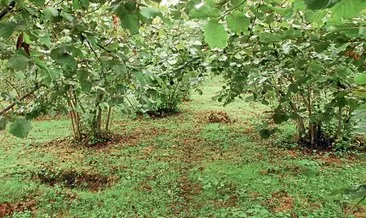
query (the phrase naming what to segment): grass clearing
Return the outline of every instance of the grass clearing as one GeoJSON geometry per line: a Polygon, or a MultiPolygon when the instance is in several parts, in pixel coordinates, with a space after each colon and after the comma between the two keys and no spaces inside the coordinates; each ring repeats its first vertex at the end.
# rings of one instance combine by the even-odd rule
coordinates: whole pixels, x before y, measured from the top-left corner
{"type": "MultiPolygon", "coordinates": [[[[19,140],[2,131],[0,137],[0,217],[8,215],[15,217],[113,217],[307,217],[341,217],[355,203],[343,200],[339,195],[331,195],[332,191],[366,181],[366,155],[358,154],[351,159],[349,155],[337,156],[330,154],[304,154],[298,150],[290,150],[282,148],[282,141],[291,141],[294,130],[293,126],[288,124],[282,126],[282,133],[267,141],[261,140],[256,132],[255,126],[262,122],[265,106],[258,104],[239,101],[224,107],[210,98],[220,89],[218,82],[212,81],[204,85],[204,95],[192,94],[192,101],[184,103],[181,114],[160,119],[141,118],[132,120],[119,114],[114,120],[113,131],[121,136],[117,143],[95,148],[88,148],[70,145],[64,138],[71,134],[69,120],[38,121],[33,123],[33,130],[27,140],[19,140]],[[224,123],[209,123],[207,116],[213,111],[223,111],[236,122],[224,123]],[[107,183],[101,187],[92,188],[100,183],[107,183]]],[[[357,217],[365,217],[366,205],[362,204],[356,208],[353,215],[357,217]]]]}

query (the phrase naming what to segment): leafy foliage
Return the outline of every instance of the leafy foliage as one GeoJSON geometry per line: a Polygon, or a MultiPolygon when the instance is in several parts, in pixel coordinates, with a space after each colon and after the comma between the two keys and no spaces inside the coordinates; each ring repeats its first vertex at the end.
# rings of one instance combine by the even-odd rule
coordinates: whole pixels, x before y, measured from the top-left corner
{"type": "Polygon", "coordinates": [[[15,136],[19,137],[20,138],[26,138],[28,135],[31,129],[31,124],[26,120],[22,118],[17,118],[10,126],[10,133],[11,133],[15,136]]]}
{"type": "MultiPolygon", "coordinates": [[[[5,47],[1,60],[6,64],[5,71],[9,72],[8,77],[1,77],[9,84],[6,89],[10,91],[2,95],[7,102],[13,102],[9,108],[18,108],[15,112],[34,118],[49,110],[62,110],[65,106],[71,117],[74,136],[75,140],[80,141],[94,142],[103,136],[102,123],[103,110],[109,111],[106,115],[105,131],[109,130],[111,111],[111,107],[122,104],[131,78],[129,69],[133,69],[127,62],[128,48],[120,35],[127,37],[128,33],[119,27],[118,23],[132,33],[137,33],[142,20],[146,21],[160,14],[158,10],[148,7],[141,8],[141,15],[138,4],[131,2],[119,2],[76,0],[75,1],[58,3],[41,1],[33,1],[16,4],[20,12],[8,14],[0,23],[0,44],[5,47]],[[21,92],[17,88],[14,81],[20,78],[27,84],[21,92]],[[124,18],[119,20],[114,17],[103,16],[111,11],[124,18]],[[13,96],[13,91],[18,92],[18,99],[13,96]],[[22,102],[25,98],[29,99],[24,106],[22,102]],[[17,50],[12,49],[16,43],[17,50]],[[9,45],[9,40],[14,43],[9,45]]],[[[10,132],[17,136],[24,137],[29,133],[29,123],[16,121],[11,125],[10,132]]],[[[14,113],[8,113],[9,109],[5,108],[1,115],[6,115],[1,119],[12,121],[14,113]]]]}
{"type": "MultiPolygon", "coordinates": [[[[273,113],[271,117],[274,124],[280,124],[289,120],[294,120],[297,125],[301,143],[309,146],[332,147],[338,140],[342,141],[349,137],[353,125],[350,121],[351,114],[363,100],[359,95],[355,95],[353,79],[357,74],[364,71],[364,47],[363,42],[365,38],[361,25],[366,19],[359,14],[365,8],[363,3],[348,1],[304,1],[310,9],[323,9],[318,11],[309,11],[301,1],[297,1],[284,7],[279,1],[267,1],[266,3],[258,2],[244,2],[240,4],[229,2],[225,3],[227,10],[222,11],[222,18],[226,18],[226,23],[230,32],[235,33],[228,37],[221,37],[217,40],[217,31],[205,31],[205,40],[211,48],[220,47],[225,51],[213,51],[211,56],[206,60],[209,69],[226,78],[226,84],[218,99],[227,104],[233,101],[237,97],[244,98],[244,94],[253,94],[248,100],[254,100],[273,105],[273,113]]],[[[276,131],[267,125],[264,129],[260,131],[261,135],[267,138],[276,131]]],[[[363,79],[360,75],[358,80],[363,79]]]]}
{"type": "Polygon", "coordinates": [[[221,48],[221,49],[226,47],[226,43],[228,39],[228,35],[224,28],[224,26],[216,21],[217,20],[210,20],[204,27],[204,32],[205,40],[208,44],[210,47],[215,48],[221,48]]]}
{"type": "MultiPolygon", "coordinates": [[[[244,94],[252,94],[251,100],[260,101],[273,107],[271,118],[275,125],[292,120],[296,123],[301,141],[307,145],[328,147],[339,141],[348,140],[353,124],[351,115],[363,101],[361,86],[364,78],[358,74],[364,73],[365,51],[364,41],[366,33],[361,25],[365,20],[364,13],[366,5],[362,0],[280,1],[276,0],[256,1],[196,1],[180,2],[170,8],[160,10],[160,6],[154,2],[139,3],[132,1],[98,1],[76,0],[59,4],[42,1],[31,1],[16,5],[21,9],[0,22],[1,47],[5,47],[6,53],[2,58],[6,71],[21,75],[28,85],[23,93],[38,87],[30,100],[36,107],[22,105],[19,100],[23,96],[18,90],[18,100],[11,91],[4,94],[4,99],[13,103],[31,118],[39,113],[65,105],[72,119],[75,139],[81,140],[85,137],[95,139],[102,135],[103,111],[107,111],[105,129],[108,130],[113,106],[125,110],[130,103],[129,96],[137,100],[138,105],[131,104],[138,111],[175,111],[180,101],[200,80],[202,67],[225,77],[226,83],[218,99],[228,104],[237,97],[244,98],[244,94]],[[4,41],[17,39],[17,51],[13,51],[4,41]],[[46,106],[45,102],[52,102],[48,109],[39,109],[46,106]],[[201,27],[203,39],[199,37],[199,26],[201,27]],[[104,16],[110,12],[114,13],[112,17],[104,16]],[[212,50],[205,50],[206,43],[212,50]],[[143,23],[153,24],[145,27],[143,23]],[[205,44],[196,43],[203,40],[205,44]]],[[[267,137],[277,129],[269,125],[264,125],[263,135],[267,137]]],[[[17,78],[10,74],[8,81],[13,82],[17,78]]],[[[10,120],[11,114],[5,117],[10,120]]]]}
{"type": "Polygon", "coordinates": [[[180,22],[176,22],[169,24],[162,23],[162,20],[157,19],[150,25],[143,27],[138,38],[132,39],[131,44],[136,43],[136,54],[134,57],[134,62],[139,62],[146,67],[140,72],[135,72],[136,82],[136,89],[135,96],[138,102],[136,109],[135,107],[136,112],[145,114],[146,113],[153,116],[163,116],[178,112],[178,106],[182,100],[189,98],[190,91],[197,87],[203,77],[201,70],[203,68],[200,63],[203,55],[202,50],[202,45],[199,32],[199,25],[194,25],[184,24],[180,22]],[[189,37],[190,40],[181,40],[189,37]]]}

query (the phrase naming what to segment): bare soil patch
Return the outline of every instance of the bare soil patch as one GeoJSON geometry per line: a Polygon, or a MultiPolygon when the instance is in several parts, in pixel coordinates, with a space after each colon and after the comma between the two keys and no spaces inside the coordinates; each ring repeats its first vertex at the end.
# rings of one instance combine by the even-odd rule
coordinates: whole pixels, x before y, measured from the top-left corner
{"type": "Polygon", "coordinates": [[[51,186],[58,184],[68,188],[87,189],[85,190],[96,191],[109,187],[116,181],[116,177],[110,177],[90,172],[82,172],[74,170],[62,170],[58,171],[54,170],[46,169],[35,173],[35,177],[41,181],[41,183],[50,185],[51,186]]]}
{"type": "Polygon", "coordinates": [[[230,123],[234,122],[234,120],[230,118],[229,114],[227,112],[223,111],[211,111],[206,117],[208,123],[230,123]]]}
{"type": "Polygon", "coordinates": [[[288,211],[293,210],[294,206],[294,199],[285,191],[281,191],[273,193],[271,198],[267,200],[267,204],[271,210],[272,211],[276,213],[288,211]]]}
{"type": "Polygon", "coordinates": [[[14,203],[4,202],[5,203],[0,203],[0,218],[6,217],[7,216],[11,216],[13,213],[18,212],[29,211],[33,214],[35,214],[37,205],[37,201],[35,200],[31,200],[27,201],[14,203]]]}

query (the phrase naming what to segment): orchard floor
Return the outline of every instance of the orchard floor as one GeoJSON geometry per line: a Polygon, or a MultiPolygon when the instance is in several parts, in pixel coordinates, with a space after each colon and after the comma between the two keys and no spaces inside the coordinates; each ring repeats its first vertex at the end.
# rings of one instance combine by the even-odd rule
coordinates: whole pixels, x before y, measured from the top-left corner
{"type": "MultiPolygon", "coordinates": [[[[282,132],[269,140],[261,140],[256,131],[256,126],[263,122],[265,107],[258,104],[249,104],[241,101],[222,107],[210,98],[220,89],[218,82],[208,82],[203,89],[204,95],[193,94],[191,101],[183,105],[181,114],[163,119],[150,119],[146,118],[134,119],[120,116],[114,119],[113,132],[120,135],[117,142],[91,148],[70,145],[65,138],[71,134],[69,121],[66,119],[35,121],[31,135],[25,140],[19,140],[4,132],[0,132],[0,217],[7,215],[15,217],[262,217],[342,217],[356,202],[343,200],[341,195],[331,195],[336,190],[366,181],[366,156],[362,154],[304,154],[301,150],[284,148],[284,142],[293,140],[294,130],[291,125],[281,126],[282,132]],[[207,118],[212,111],[225,111],[234,122],[228,123],[209,123],[207,118]]],[[[366,217],[366,203],[355,208],[353,217],[366,217]]]]}

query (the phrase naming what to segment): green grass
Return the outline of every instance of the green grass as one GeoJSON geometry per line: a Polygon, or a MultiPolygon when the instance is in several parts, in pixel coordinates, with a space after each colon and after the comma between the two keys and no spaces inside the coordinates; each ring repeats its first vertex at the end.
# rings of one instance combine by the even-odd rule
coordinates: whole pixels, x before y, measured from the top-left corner
{"type": "MultiPolygon", "coordinates": [[[[71,145],[62,140],[71,134],[68,119],[61,120],[34,122],[32,132],[27,140],[17,139],[2,131],[0,137],[0,216],[6,202],[14,210],[13,217],[169,217],[341,217],[355,202],[345,200],[339,195],[330,195],[334,191],[355,184],[365,182],[366,159],[364,155],[336,157],[332,154],[314,155],[303,154],[300,150],[286,150],[283,143],[291,140],[295,131],[293,125],[287,124],[281,127],[282,132],[267,141],[261,140],[256,132],[256,125],[263,122],[265,106],[237,101],[224,107],[211,99],[220,88],[218,81],[211,81],[204,85],[204,95],[192,94],[192,102],[186,102],[182,107],[182,114],[161,119],[132,119],[118,114],[113,121],[114,132],[123,136],[121,142],[98,148],[88,148],[71,145]],[[51,185],[41,181],[39,175],[57,176],[61,172],[75,172],[78,176],[97,175],[110,178],[110,182],[101,188],[87,188],[84,183],[77,187],[71,187],[60,181],[51,185]],[[221,123],[208,123],[206,117],[210,111],[226,111],[235,122],[227,124],[221,123]]],[[[364,217],[366,209],[365,203],[356,208],[357,217],[364,217]]]]}

